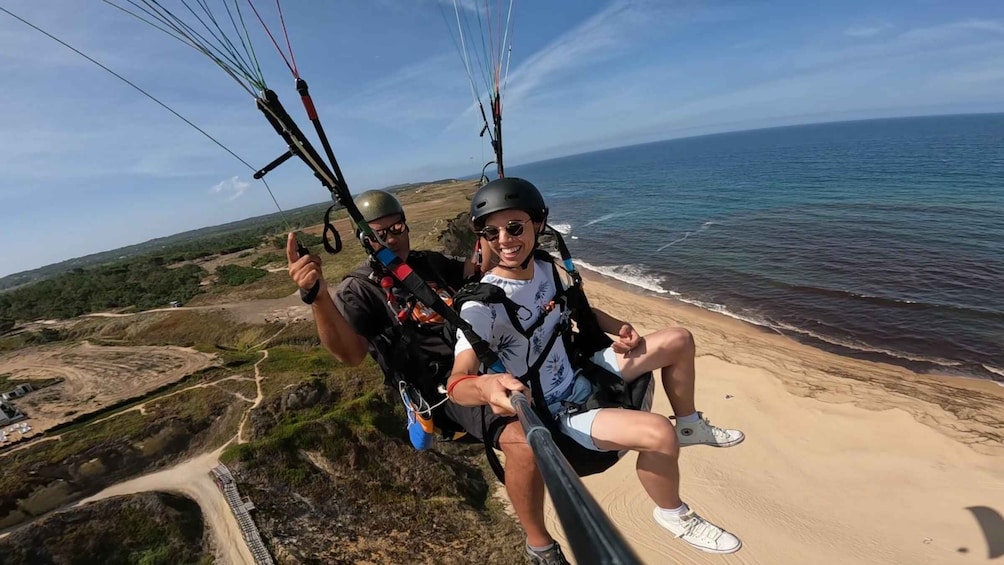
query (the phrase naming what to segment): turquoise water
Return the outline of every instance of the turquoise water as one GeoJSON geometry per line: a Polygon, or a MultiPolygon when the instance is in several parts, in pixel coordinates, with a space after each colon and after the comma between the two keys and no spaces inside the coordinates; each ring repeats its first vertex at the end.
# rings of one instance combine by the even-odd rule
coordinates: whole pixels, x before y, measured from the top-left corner
{"type": "Polygon", "coordinates": [[[544,192],[552,211],[550,221],[564,231],[573,254],[584,265],[650,291],[743,319],[842,353],[898,362],[919,369],[1004,380],[1004,114],[877,120],[801,126],[712,135],[616,149],[507,168],[507,174],[531,179],[544,192]]]}

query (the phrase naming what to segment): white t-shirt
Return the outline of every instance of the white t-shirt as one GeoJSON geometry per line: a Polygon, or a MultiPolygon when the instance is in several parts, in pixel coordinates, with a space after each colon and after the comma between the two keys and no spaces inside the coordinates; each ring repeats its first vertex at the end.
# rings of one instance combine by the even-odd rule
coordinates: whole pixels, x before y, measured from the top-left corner
{"type": "MultiPolygon", "coordinates": [[[[486,340],[498,355],[507,372],[521,378],[536,361],[549,340],[561,316],[560,308],[553,309],[528,340],[515,329],[503,304],[487,304],[471,301],[463,304],[460,314],[473,328],[476,334],[486,340]]],[[[517,317],[522,329],[530,327],[545,313],[545,307],[555,295],[556,285],[562,282],[553,280],[552,266],[548,263],[535,259],[533,280],[516,280],[503,278],[492,274],[485,275],[480,281],[500,287],[511,300],[520,306],[517,317]]],[[[545,400],[549,405],[566,397],[574,380],[574,374],[564,347],[563,340],[559,337],[553,345],[540,369],[540,380],[545,400]]],[[[455,347],[456,354],[473,348],[461,331],[457,331],[458,340],[455,347]]]]}

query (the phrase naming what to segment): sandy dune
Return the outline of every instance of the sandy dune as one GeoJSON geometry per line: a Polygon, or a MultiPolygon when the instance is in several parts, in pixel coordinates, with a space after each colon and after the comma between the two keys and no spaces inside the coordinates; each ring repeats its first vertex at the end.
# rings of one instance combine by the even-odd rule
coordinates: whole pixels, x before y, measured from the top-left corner
{"type": "MultiPolygon", "coordinates": [[[[701,553],[676,540],[652,521],[652,505],[634,476],[634,454],[601,476],[586,478],[585,483],[646,564],[938,564],[990,562],[991,550],[1004,544],[1004,521],[985,533],[968,507],[987,507],[1004,514],[1004,445],[992,435],[1004,429],[1004,388],[989,382],[921,376],[899,368],[831,355],[733,319],[651,297],[643,297],[592,277],[586,287],[594,303],[648,330],[679,323],[693,329],[699,345],[697,406],[717,425],[744,429],[748,440],[734,448],[687,447],[682,453],[683,497],[695,510],[740,536],[745,545],[737,554],[722,556],[701,553]],[[914,399],[898,390],[914,386],[925,392],[914,399]],[[968,404],[966,394],[980,401],[967,413],[955,404],[968,404]],[[940,394],[943,398],[947,410],[934,402],[940,394]]],[[[672,413],[664,395],[658,396],[655,411],[672,413]]],[[[549,520],[559,528],[552,508],[548,508],[549,520]]]]}

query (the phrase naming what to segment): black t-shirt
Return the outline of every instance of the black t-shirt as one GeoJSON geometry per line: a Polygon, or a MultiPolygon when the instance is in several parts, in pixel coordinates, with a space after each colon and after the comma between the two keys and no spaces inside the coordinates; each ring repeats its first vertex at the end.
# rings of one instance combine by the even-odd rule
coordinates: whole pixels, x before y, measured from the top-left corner
{"type": "MultiPolygon", "coordinates": [[[[343,315],[356,332],[370,342],[369,350],[386,374],[398,359],[387,359],[396,344],[394,314],[401,310],[407,310],[404,323],[411,325],[417,347],[436,365],[430,369],[435,377],[442,377],[452,367],[453,349],[446,339],[442,319],[420,303],[408,302],[411,293],[397,285],[393,287],[394,306],[388,304],[385,291],[380,285],[380,278],[374,274],[372,268],[367,262],[355,272],[361,276],[348,276],[340,284],[334,294],[335,303],[343,315]]],[[[406,263],[450,304],[452,295],[464,284],[464,263],[437,252],[412,251],[406,263]]],[[[404,351],[393,351],[395,357],[404,351]]]]}

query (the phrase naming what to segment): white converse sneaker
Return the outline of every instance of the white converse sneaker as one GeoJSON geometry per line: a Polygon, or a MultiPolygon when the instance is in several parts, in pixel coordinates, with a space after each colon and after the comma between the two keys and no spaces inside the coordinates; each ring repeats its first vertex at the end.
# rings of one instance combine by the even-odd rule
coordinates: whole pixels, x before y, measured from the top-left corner
{"type": "Polygon", "coordinates": [[[723,554],[733,553],[741,549],[742,543],[736,536],[709,522],[692,511],[686,513],[678,518],[666,517],[657,506],[653,512],[653,517],[658,524],[692,546],[704,552],[723,554]]]}
{"type": "Polygon", "coordinates": [[[694,423],[682,423],[677,418],[676,423],[677,436],[681,447],[700,444],[718,447],[728,447],[736,445],[744,441],[745,437],[743,431],[731,429],[722,429],[712,425],[709,420],[704,417],[703,413],[698,412],[699,420],[694,423]]]}

